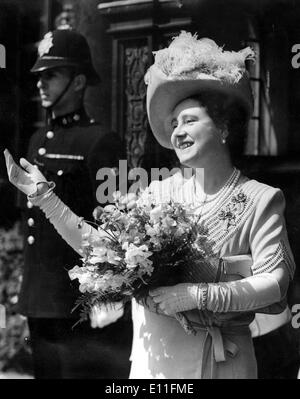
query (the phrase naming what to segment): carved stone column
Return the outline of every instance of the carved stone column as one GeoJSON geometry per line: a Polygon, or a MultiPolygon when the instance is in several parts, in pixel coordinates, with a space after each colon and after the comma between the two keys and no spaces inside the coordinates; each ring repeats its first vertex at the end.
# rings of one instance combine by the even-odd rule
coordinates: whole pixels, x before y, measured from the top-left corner
{"type": "Polygon", "coordinates": [[[109,21],[109,27],[108,32],[112,38],[113,57],[112,64],[112,107],[111,111],[112,117],[111,125],[113,130],[117,131],[123,139],[126,146],[128,165],[129,169],[142,166],[148,170],[152,167],[173,166],[176,161],[172,151],[162,149],[156,142],[148,126],[146,111],[146,86],[144,82],[144,76],[149,66],[152,62],[152,50],[166,44],[168,40],[182,29],[187,29],[191,23],[191,19],[181,1],[159,0],[155,1],[145,0],[118,1],[102,2],[98,6],[100,14],[105,16],[109,21]]]}
{"type": "Polygon", "coordinates": [[[125,49],[125,58],[124,62],[125,70],[124,76],[125,82],[125,120],[125,136],[127,153],[127,157],[130,167],[137,167],[141,165],[141,159],[144,153],[147,133],[147,122],[145,105],[146,91],[144,80],[144,75],[148,67],[149,53],[148,45],[141,45],[140,47],[129,45],[125,49]]]}

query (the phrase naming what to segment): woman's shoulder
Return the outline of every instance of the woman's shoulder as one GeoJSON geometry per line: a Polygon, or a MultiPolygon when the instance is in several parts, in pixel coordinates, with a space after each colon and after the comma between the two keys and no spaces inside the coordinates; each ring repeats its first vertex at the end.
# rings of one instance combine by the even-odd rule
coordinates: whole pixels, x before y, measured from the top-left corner
{"type": "Polygon", "coordinates": [[[242,176],[241,183],[239,189],[243,191],[246,196],[247,196],[256,204],[259,202],[266,203],[270,201],[274,198],[278,198],[280,201],[284,201],[284,197],[283,193],[281,189],[258,181],[254,179],[252,179],[242,176]]]}

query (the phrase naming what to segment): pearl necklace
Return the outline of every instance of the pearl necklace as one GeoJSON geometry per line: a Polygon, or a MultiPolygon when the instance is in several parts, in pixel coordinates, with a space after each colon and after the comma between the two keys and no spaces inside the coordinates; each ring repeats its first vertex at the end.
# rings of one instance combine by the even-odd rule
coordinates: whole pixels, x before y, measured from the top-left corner
{"type": "Polygon", "coordinates": [[[235,188],[240,177],[241,173],[238,169],[234,168],[233,172],[232,173],[225,183],[217,193],[211,195],[205,194],[204,199],[200,201],[197,198],[197,191],[195,179],[195,175],[193,178],[193,202],[196,207],[203,206],[213,202],[218,202],[216,203],[222,202],[225,197],[228,197],[229,193],[228,190],[233,191],[235,188]]]}

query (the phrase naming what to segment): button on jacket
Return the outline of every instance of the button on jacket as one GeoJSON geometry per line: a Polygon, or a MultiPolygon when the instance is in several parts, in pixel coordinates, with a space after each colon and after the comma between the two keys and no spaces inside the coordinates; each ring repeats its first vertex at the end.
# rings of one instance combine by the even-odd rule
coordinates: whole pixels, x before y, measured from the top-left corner
{"type": "MultiPolygon", "coordinates": [[[[53,120],[50,128],[41,128],[31,137],[27,158],[31,162],[38,166],[49,182],[53,181],[56,185],[55,192],[74,212],[88,220],[92,220],[92,210],[98,205],[95,194],[97,184],[102,183],[96,180],[96,173],[100,167],[117,167],[121,154],[121,146],[117,137],[112,133],[106,135],[100,125],[90,121],[83,110],[79,111],[53,120]]],[[[79,294],[77,284],[69,280],[68,269],[80,264],[80,258],[75,252],[58,234],[55,229],[46,219],[41,211],[28,202],[24,196],[25,261],[22,285],[18,305],[19,312],[29,317],[50,318],[79,317],[71,311],[79,294]]]]}

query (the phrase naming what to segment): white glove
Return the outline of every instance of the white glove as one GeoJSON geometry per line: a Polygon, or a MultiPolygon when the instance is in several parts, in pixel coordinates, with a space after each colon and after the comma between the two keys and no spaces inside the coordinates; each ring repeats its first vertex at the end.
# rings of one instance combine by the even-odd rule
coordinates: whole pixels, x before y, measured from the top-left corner
{"type": "Polygon", "coordinates": [[[279,282],[273,273],[261,273],[241,280],[227,283],[216,283],[208,284],[206,307],[209,310],[215,312],[227,312],[231,311],[235,312],[246,311],[254,311],[277,303],[282,300],[282,296],[279,282]]]}
{"type": "Polygon", "coordinates": [[[98,305],[95,305],[92,309],[90,313],[90,320],[92,328],[102,328],[112,323],[116,322],[119,318],[123,316],[124,312],[124,308],[122,302],[118,302],[114,303],[98,305]]]}
{"type": "Polygon", "coordinates": [[[27,195],[31,195],[37,192],[37,184],[42,183],[47,183],[46,179],[42,173],[39,170],[37,166],[33,165],[25,159],[23,158],[20,159],[20,163],[21,167],[18,166],[13,159],[9,151],[6,149],[4,153],[9,181],[21,191],[27,195]]]}
{"type": "Polygon", "coordinates": [[[184,283],[173,286],[160,287],[149,292],[149,296],[152,297],[153,301],[158,305],[160,310],[167,315],[173,315],[176,313],[198,308],[198,303],[200,299],[201,292],[200,288],[202,284],[184,283]]]}
{"type": "Polygon", "coordinates": [[[222,283],[197,284],[183,283],[168,287],[160,287],[154,290],[150,291],[149,295],[153,298],[153,300],[165,314],[170,315],[180,312],[198,308],[202,311],[206,309],[215,312],[228,312],[253,311],[279,302],[282,298],[279,284],[277,278],[271,273],[262,273],[238,281],[222,283]]]}

